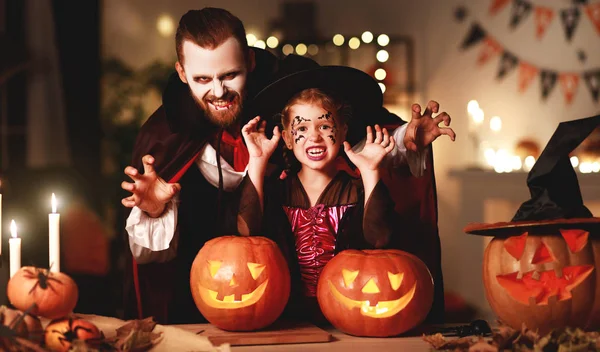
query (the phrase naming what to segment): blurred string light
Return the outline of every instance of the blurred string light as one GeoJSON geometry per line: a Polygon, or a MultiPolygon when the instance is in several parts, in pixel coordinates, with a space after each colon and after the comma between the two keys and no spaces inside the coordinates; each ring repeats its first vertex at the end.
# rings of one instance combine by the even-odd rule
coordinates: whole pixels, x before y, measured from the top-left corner
{"type": "Polygon", "coordinates": [[[531,156],[527,156],[524,161],[524,170],[528,172],[532,169],[536,161],[534,156],[529,155],[531,156]]]}
{"type": "Polygon", "coordinates": [[[336,46],[340,46],[344,44],[345,40],[344,36],[340,34],[337,34],[333,36],[333,42],[336,46]]]}
{"type": "Polygon", "coordinates": [[[375,78],[378,80],[383,80],[386,78],[387,74],[387,72],[382,68],[378,68],[374,73],[375,78]]]}
{"type": "Polygon", "coordinates": [[[386,62],[389,58],[389,53],[385,50],[379,50],[376,55],[377,60],[380,62],[386,62]]]}
{"type": "Polygon", "coordinates": [[[276,49],[279,44],[279,40],[274,36],[269,36],[271,37],[267,38],[266,43],[268,47],[274,49],[275,47],[276,49]]]}
{"type": "Polygon", "coordinates": [[[490,129],[495,132],[499,132],[502,128],[502,122],[501,118],[497,116],[493,116],[490,120],[490,129]]]}
{"type": "Polygon", "coordinates": [[[380,88],[382,91],[382,93],[385,93],[386,89],[386,88],[385,84],[384,84],[380,82],[378,83],[380,87],[380,88]]]}
{"type": "Polygon", "coordinates": [[[257,37],[253,34],[251,33],[249,33],[246,35],[247,43],[249,46],[254,46],[257,40],[257,37]]]}
{"type": "Polygon", "coordinates": [[[308,54],[313,56],[317,55],[319,51],[319,47],[315,44],[310,44],[308,47],[308,54]]]}
{"type": "Polygon", "coordinates": [[[390,41],[390,40],[389,36],[385,34],[382,34],[378,36],[377,41],[378,44],[383,47],[388,45],[390,41]]]}
{"type": "Polygon", "coordinates": [[[173,35],[175,28],[174,22],[172,17],[167,14],[163,14],[158,17],[156,25],[158,30],[159,34],[165,37],[169,37],[173,35]]]}
{"type": "Polygon", "coordinates": [[[354,50],[359,48],[361,43],[360,44],[360,39],[356,37],[352,37],[348,42],[349,47],[354,50]]]}
{"type": "Polygon", "coordinates": [[[306,45],[303,43],[301,43],[297,45],[295,49],[297,54],[302,56],[306,54],[308,49],[306,45]]]}
{"type": "Polygon", "coordinates": [[[254,47],[261,48],[261,49],[265,49],[266,47],[266,43],[262,40],[258,40],[254,43],[254,47]]]}
{"type": "Polygon", "coordinates": [[[570,160],[572,167],[577,168],[579,164],[579,158],[576,156],[572,156],[570,159],[570,160]]]}
{"type": "Polygon", "coordinates": [[[294,47],[290,44],[285,44],[282,49],[283,54],[288,55],[292,54],[294,51],[294,47]]]}
{"type": "Polygon", "coordinates": [[[467,109],[468,113],[472,114],[476,111],[480,109],[480,107],[477,101],[478,100],[470,100],[467,105],[467,109]]]}
{"type": "Polygon", "coordinates": [[[362,33],[361,38],[363,42],[368,44],[372,42],[374,38],[373,34],[369,31],[366,31],[362,33]]]}

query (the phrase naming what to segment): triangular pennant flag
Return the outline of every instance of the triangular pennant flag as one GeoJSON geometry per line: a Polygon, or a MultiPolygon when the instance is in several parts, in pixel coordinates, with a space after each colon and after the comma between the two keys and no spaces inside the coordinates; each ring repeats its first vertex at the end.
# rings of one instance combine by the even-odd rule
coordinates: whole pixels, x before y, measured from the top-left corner
{"type": "Polygon", "coordinates": [[[532,65],[525,62],[520,62],[519,67],[519,73],[518,77],[519,87],[519,92],[523,93],[526,91],[533,79],[538,73],[538,69],[532,65]]]}
{"type": "Polygon", "coordinates": [[[535,7],[536,37],[539,41],[542,38],[547,28],[553,19],[554,13],[553,9],[544,7],[535,7]]]}
{"type": "Polygon", "coordinates": [[[579,80],[579,76],[577,74],[567,73],[561,73],[559,77],[560,82],[567,104],[570,104],[576,92],[579,80]]]}
{"type": "Polygon", "coordinates": [[[493,56],[497,55],[502,51],[502,47],[494,39],[487,37],[484,41],[477,63],[480,66],[484,64],[493,56]]]}
{"type": "Polygon", "coordinates": [[[491,5],[490,8],[490,14],[493,15],[494,15],[504,7],[507,3],[511,1],[512,0],[493,0],[491,5]]]}
{"type": "Polygon", "coordinates": [[[461,46],[461,49],[466,49],[471,46],[477,43],[487,36],[485,31],[479,24],[475,23],[471,27],[468,34],[467,35],[461,46]]]}
{"type": "Polygon", "coordinates": [[[600,68],[599,70],[586,72],[584,74],[584,78],[586,82],[586,84],[592,95],[593,100],[597,103],[599,99],[600,87],[600,68]]]}
{"type": "Polygon", "coordinates": [[[502,57],[500,63],[499,70],[497,76],[498,79],[502,79],[505,75],[513,69],[515,68],[518,63],[518,58],[510,53],[505,51],[502,55],[502,57]]]}
{"type": "Polygon", "coordinates": [[[554,87],[557,79],[557,73],[552,71],[542,70],[540,76],[541,80],[542,96],[543,99],[546,99],[554,87]]]}
{"type": "Polygon", "coordinates": [[[567,38],[570,42],[577,26],[579,21],[580,15],[579,9],[576,7],[567,9],[561,10],[561,17],[565,32],[567,38]]]}
{"type": "Polygon", "coordinates": [[[600,33],[600,2],[589,5],[587,6],[586,6],[585,10],[588,16],[596,28],[596,29],[599,35],[600,33]]]}
{"type": "Polygon", "coordinates": [[[530,12],[533,6],[528,2],[524,0],[515,0],[512,8],[510,25],[512,29],[515,29],[519,24],[530,12]]]}

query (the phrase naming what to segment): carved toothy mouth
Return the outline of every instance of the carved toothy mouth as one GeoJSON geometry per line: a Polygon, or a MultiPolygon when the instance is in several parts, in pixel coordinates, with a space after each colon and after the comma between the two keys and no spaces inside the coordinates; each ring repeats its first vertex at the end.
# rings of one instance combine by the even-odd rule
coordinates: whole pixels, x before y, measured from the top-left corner
{"type": "Polygon", "coordinates": [[[529,305],[531,299],[538,305],[548,305],[549,298],[553,296],[557,296],[557,301],[567,300],[572,298],[571,291],[585,280],[595,268],[590,265],[582,265],[580,266],[570,266],[562,268],[562,276],[558,277],[554,270],[540,271],[531,271],[524,273],[519,279],[519,272],[515,272],[496,276],[498,282],[508,293],[512,298],[525,305],[529,305]]]}
{"type": "Polygon", "coordinates": [[[397,300],[384,301],[380,301],[374,306],[370,305],[369,301],[363,301],[353,300],[345,296],[337,290],[333,284],[329,280],[329,287],[332,294],[336,299],[338,301],[344,304],[348,309],[359,308],[362,315],[374,318],[385,318],[393,316],[404,309],[413,299],[416,289],[416,282],[408,292],[397,300]]]}
{"type": "Polygon", "coordinates": [[[222,300],[217,298],[218,292],[206,288],[199,284],[198,287],[199,292],[202,299],[205,303],[214,308],[229,309],[235,309],[242,308],[253,305],[260,300],[264,293],[268,283],[268,279],[267,279],[253,291],[247,294],[242,294],[240,300],[235,300],[235,294],[224,296],[222,300]]]}

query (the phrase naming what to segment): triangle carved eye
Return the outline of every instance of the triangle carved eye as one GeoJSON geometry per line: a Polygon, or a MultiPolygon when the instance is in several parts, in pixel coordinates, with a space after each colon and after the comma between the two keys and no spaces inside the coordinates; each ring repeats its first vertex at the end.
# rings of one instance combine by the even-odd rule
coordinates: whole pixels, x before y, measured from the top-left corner
{"type": "Polygon", "coordinates": [[[345,286],[346,287],[351,287],[359,272],[358,270],[356,271],[351,271],[346,269],[342,269],[342,274],[345,286]]]}
{"type": "Polygon", "coordinates": [[[578,252],[584,248],[588,241],[589,232],[584,230],[576,229],[560,229],[560,232],[567,244],[571,252],[574,253],[578,252]]]}
{"type": "Polygon", "coordinates": [[[214,261],[208,260],[209,269],[210,271],[211,277],[215,278],[216,275],[222,264],[222,261],[214,261]]]}
{"type": "Polygon", "coordinates": [[[248,268],[254,280],[256,280],[261,274],[264,270],[266,265],[254,263],[247,263],[248,268]]]}

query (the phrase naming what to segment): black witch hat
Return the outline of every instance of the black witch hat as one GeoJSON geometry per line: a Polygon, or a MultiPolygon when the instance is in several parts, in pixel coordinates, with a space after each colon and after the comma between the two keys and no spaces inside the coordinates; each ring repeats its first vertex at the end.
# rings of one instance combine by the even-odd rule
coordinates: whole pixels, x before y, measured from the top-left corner
{"type": "Polygon", "coordinates": [[[596,127],[600,126],[600,115],[560,123],[544,150],[528,175],[527,182],[532,198],[522,204],[511,221],[492,224],[469,224],[464,231],[471,234],[495,236],[501,234],[509,234],[511,229],[520,227],[543,226],[554,226],[558,224],[567,228],[587,224],[600,226],[600,218],[594,217],[588,208],[584,205],[576,173],[571,163],[569,155],[596,127]]]}

